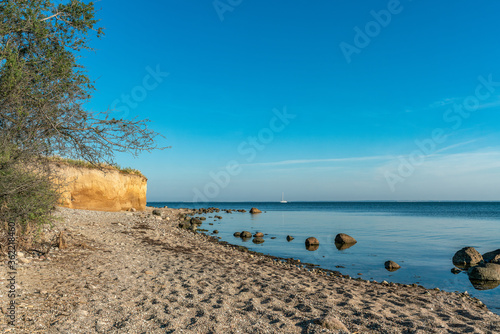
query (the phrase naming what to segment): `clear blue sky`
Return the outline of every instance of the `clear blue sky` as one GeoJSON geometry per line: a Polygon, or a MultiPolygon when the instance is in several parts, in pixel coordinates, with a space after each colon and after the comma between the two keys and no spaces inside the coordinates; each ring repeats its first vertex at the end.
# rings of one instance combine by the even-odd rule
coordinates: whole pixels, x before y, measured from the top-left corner
{"type": "Polygon", "coordinates": [[[172,0],[140,2],[127,0],[102,0],[96,4],[107,36],[91,44],[97,51],[82,58],[96,84],[97,91],[88,107],[94,110],[114,109],[117,117],[150,118],[151,127],[166,136],[159,144],[173,148],[133,157],[117,155],[118,164],[139,169],[148,177],[148,201],[189,201],[205,199],[219,201],[278,201],[283,191],[289,201],[310,200],[500,200],[500,26],[498,22],[500,3],[493,1],[384,1],[226,0],[214,1],[172,0]]]}

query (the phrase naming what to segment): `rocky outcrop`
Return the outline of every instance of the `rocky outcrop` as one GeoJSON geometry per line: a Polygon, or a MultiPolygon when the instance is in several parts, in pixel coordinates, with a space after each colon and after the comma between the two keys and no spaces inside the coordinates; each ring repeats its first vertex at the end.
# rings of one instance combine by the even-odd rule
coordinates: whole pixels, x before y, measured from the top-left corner
{"type": "Polygon", "coordinates": [[[147,180],[143,175],[127,174],[123,173],[116,169],[111,168],[95,169],[91,168],[74,166],[64,163],[54,163],[54,169],[61,176],[62,182],[61,189],[62,197],[60,205],[67,208],[88,210],[105,211],[111,211],[113,212],[134,209],[141,211],[145,210],[146,206],[146,200],[147,180]]]}

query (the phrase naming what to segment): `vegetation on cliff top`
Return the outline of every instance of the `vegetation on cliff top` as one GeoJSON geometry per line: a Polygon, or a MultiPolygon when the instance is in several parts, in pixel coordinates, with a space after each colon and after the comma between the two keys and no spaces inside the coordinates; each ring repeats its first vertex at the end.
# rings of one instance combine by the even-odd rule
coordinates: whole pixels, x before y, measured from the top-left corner
{"type": "Polygon", "coordinates": [[[7,232],[7,222],[16,222],[18,235],[39,229],[50,220],[50,213],[57,201],[58,190],[52,181],[56,176],[48,165],[47,157],[58,155],[66,158],[86,161],[96,166],[102,163],[113,165],[114,152],[126,152],[136,155],[143,151],[158,149],[155,138],[159,135],[147,127],[148,120],[110,118],[110,111],[95,112],[84,109],[84,105],[91,97],[94,87],[83,66],[77,62],[81,51],[93,50],[88,46],[91,34],[99,38],[103,35],[103,29],[97,26],[98,20],[95,16],[94,3],[77,0],[10,0],[1,2],[0,13],[0,226],[0,246],[5,245],[7,232]]]}
{"type": "Polygon", "coordinates": [[[121,167],[115,163],[111,164],[103,163],[94,164],[90,162],[80,159],[72,159],[55,156],[47,159],[52,162],[64,164],[71,166],[90,169],[108,169],[115,170],[123,174],[130,175],[135,175],[145,177],[139,170],[128,167],[121,167]]]}

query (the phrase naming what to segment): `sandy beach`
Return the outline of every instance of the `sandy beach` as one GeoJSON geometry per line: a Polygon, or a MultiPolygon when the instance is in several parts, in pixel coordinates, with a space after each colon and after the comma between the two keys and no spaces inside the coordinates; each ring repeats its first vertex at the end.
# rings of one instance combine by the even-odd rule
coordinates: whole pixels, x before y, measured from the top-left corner
{"type": "MultiPolygon", "coordinates": [[[[38,252],[26,253],[18,269],[18,298],[17,323],[15,328],[8,326],[5,317],[1,317],[0,329],[5,333],[500,333],[500,316],[493,314],[479,301],[464,294],[452,293],[384,282],[377,283],[355,279],[324,271],[302,268],[301,264],[286,262],[219,243],[213,238],[179,228],[179,217],[187,211],[162,208],[161,218],[152,214],[152,207],[145,212],[104,212],[58,209],[57,214],[61,219],[44,237],[55,245],[45,254],[38,252]],[[57,237],[62,230],[68,246],[65,250],[56,247],[57,237]]],[[[6,313],[7,295],[2,290],[2,313],[6,313]]],[[[4,267],[0,277],[5,287],[7,277],[4,267]]]]}

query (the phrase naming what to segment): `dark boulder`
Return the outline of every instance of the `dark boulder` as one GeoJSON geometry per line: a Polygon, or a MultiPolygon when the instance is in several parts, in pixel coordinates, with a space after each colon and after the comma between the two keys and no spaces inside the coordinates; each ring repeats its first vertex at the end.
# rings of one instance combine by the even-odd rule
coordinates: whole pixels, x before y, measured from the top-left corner
{"type": "Polygon", "coordinates": [[[500,264],[500,249],[497,249],[497,250],[490,252],[484,254],[483,256],[484,262],[491,263],[495,263],[500,264]]]}
{"type": "Polygon", "coordinates": [[[468,270],[469,280],[489,281],[500,281],[500,264],[486,263],[473,267],[468,270]]]}
{"type": "Polygon", "coordinates": [[[317,245],[319,245],[319,241],[314,237],[311,237],[307,238],[305,242],[306,246],[317,245]]]}
{"type": "Polygon", "coordinates": [[[335,241],[336,244],[353,244],[357,243],[356,239],[346,234],[342,233],[341,233],[336,236],[335,241]]]}
{"type": "Polygon", "coordinates": [[[202,223],[202,221],[200,219],[196,218],[192,218],[191,217],[190,222],[193,226],[194,224],[198,225],[201,225],[202,223]]]}
{"type": "Polygon", "coordinates": [[[460,268],[467,268],[475,266],[483,261],[483,257],[475,248],[471,247],[466,247],[456,252],[452,260],[454,265],[460,268]]]}
{"type": "Polygon", "coordinates": [[[263,238],[264,236],[264,234],[262,232],[258,232],[254,234],[254,237],[259,238],[263,238]]]}
{"type": "Polygon", "coordinates": [[[241,232],[240,236],[243,238],[250,238],[252,237],[252,233],[247,231],[242,231],[244,232],[241,232]]]}
{"type": "Polygon", "coordinates": [[[261,244],[265,242],[265,240],[263,238],[257,237],[252,240],[253,242],[253,243],[257,244],[261,244]]]}
{"type": "Polygon", "coordinates": [[[162,214],[163,213],[159,210],[153,210],[152,214],[156,216],[161,216],[162,214]]]}
{"type": "Polygon", "coordinates": [[[286,237],[286,238],[289,243],[291,241],[294,240],[294,237],[293,237],[289,235],[286,237]]]}
{"type": "Polygon", "coordinates": [[[241,232],[235,232],[233,235],[236,237],[240,237],[241,236],[241,232]]]}
{"type": "Polygon", "coordinates": [[[386,261],[385,264],[385,268],[389,271],[395,271],[401,268],[401,266],[395,262],[393,261],[386,261]]]}

